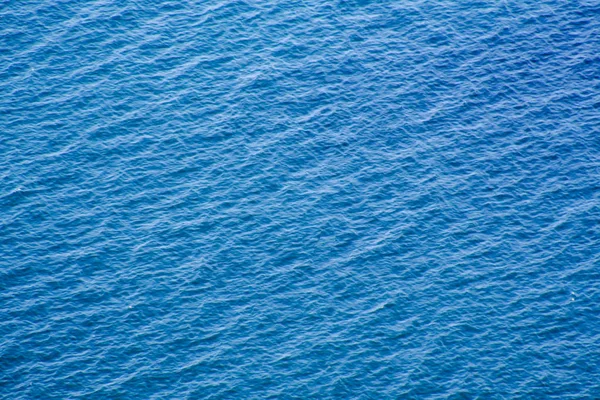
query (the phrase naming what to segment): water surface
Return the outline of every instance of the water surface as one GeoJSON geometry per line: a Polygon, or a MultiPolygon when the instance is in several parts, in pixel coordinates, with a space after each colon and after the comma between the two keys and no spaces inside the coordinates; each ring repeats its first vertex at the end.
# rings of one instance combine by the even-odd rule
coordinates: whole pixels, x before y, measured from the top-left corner
{"type": "Polygon", "coordinates": [[[398,399],[599,399],[600,395],[600,7],[599,1],[220,1],[5,1],[0,8],[0,399],[398,399]]]}

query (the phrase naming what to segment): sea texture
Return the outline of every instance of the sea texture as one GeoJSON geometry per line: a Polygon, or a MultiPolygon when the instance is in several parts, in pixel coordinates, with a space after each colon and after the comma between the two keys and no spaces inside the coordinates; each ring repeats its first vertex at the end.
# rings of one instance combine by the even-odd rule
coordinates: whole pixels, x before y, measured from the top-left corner
{"type": "Polygon", "coordinates": [[[302,0],[113,1],[5,0],[0,3],[0,399],[600,399],[600,1],[302,0]]]}

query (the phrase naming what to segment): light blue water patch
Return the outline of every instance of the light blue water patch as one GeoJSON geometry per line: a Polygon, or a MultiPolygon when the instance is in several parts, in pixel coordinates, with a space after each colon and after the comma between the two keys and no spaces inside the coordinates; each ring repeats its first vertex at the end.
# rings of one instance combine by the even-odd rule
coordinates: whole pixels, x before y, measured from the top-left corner
{"type": "Polygon", "coordinates": [[[476,399],[600,399],[600,3],[596,1],[228,1],[5,1],[0,8],[0,399],[476,399]]]}

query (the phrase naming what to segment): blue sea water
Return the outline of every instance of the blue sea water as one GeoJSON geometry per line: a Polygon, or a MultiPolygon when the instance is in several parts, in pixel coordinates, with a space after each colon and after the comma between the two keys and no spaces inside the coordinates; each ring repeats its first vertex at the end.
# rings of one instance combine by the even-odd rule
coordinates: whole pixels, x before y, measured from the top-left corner
{"type": "Polygon", "coordinates": [[[0,5],[0,399],[600,399],[600,1],[302,0],[113,1],[5,0],[0,5]]]}

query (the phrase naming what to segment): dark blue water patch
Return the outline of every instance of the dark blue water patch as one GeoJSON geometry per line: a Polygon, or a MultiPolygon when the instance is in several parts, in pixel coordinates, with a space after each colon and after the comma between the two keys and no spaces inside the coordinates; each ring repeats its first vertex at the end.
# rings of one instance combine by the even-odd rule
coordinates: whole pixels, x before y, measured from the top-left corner
{"type": "Polygon", "coordinates": [[[597,54],[600,5],[595,2],[394,2],[352,0],[325,2],[144,2],[123,4],[82,1],[6,3],[0,11],[0,296],[0,399],[92,398],[598,398],[600,222],[600,80],[597,54]]]}

